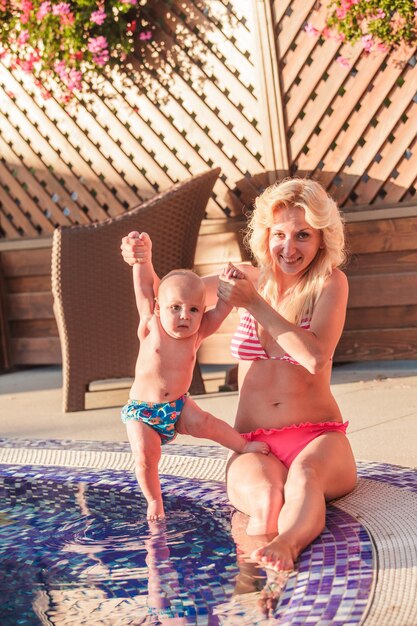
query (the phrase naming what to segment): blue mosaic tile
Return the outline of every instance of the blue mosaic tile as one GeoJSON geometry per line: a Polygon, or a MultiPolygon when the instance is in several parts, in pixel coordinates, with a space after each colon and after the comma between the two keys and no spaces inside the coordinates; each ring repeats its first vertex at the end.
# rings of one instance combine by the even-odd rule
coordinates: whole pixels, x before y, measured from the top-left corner
{"type": "Polygon", "coordinates": [[[417,469],[413,468],[408,468],[396,465],[380,463],[363,462],[357,461],[358,475],[363,478],[380,481],[389,484],[398,488],[403,488],[417,493],[417,469]]]}
{"type": "MultiPolygon", "coordinates": [[[[149,624],[158,624],[158,612],[184,618],[187,624],[219,624],[221,615],[227,615],[230,623],[257,626],[266,623],[257,606],[237,605],[230,609],[241,567],[230,531],[230,513],[224,483],[165,476],[161,478],[167,513],[167,526],[153,534],[144,517],[144,501],[131,473],[126,471],[82,468],[3,465],[0,469],[0,501],[3,506],[0,522],[1,545],[0,550],[1,567],[6,576],[0,590],[5,599],[0,610],[0,624],[14,626],[18,614],[20,622],[28,626],[39,623],[34,607],[44,591],[49,599],[61,594],[61,605],[52,599],[47,610],[56,617],[70,610],[71,597],[80,605],[78,594],[103,606],[112,598],[133,603],[132,624],[138,624],[142,618],[149,624]],[[155,607],[149,600],[148,576],[152,570],[159,592],[155,607]]],[[[370,539],[362,526],[347,513],[329,506],[325,531],[301,554],[296,570],[276,599],[277,603],[272,620],[280,624],[359,624],[367,603],[372,583],[372,555],[370,539]]],[[[260,589],[272,583],[264,570],[257,568],[253,586],[260,589]]],[[[89,624],[89,615],[79,614],[77,624],[89,624]]]]}

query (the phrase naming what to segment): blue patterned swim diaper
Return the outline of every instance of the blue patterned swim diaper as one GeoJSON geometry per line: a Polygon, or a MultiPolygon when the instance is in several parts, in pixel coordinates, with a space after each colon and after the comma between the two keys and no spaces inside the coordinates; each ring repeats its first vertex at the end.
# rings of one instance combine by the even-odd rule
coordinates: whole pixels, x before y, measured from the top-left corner
{"type": "Polygon", "coordinates": [[[133,420],[140,421],[150,426],[157,431],[160,436],[162,444],[168,443],[174,439],[177,434],[175,429],[175,425],[181,414],[187,395],[183,395],[176,400],[164,403],[156,403],[140,401],[130,399],[126,405],[122,408],[121,415],[121,419],[123,423],[133,420]]]}

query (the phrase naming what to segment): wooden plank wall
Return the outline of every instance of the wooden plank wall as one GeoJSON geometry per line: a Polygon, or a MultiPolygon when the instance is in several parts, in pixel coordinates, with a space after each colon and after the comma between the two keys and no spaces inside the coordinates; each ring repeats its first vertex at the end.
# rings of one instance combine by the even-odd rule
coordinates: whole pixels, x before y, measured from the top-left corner
{"type": "Polygon", "coordinates": [[[61,362],[61,352],[57,327],[53,311],[53,302],[51,290],[51,238],[39,239],[19,242],[14,244],[0,242],[0,268],[2,279],[3,331],[0,367],[7,368],[19,365],[57,364],[61,362]]]}
{"type": "Polygon", "coordinates": [[[391,211],[364,211],[347,215],[347,231],[351,249],[351,258],[347,270],[350,288],[347,317],[344,332],[335,355],[336,361],[354,361],[394,359],[417,359],[417,206],[399,211],[399,216],[393,220],[391,211]]]}
{"type": "MultiPolygon", "coordinates": [[[[335,362],[417,358],[417,205],[401,209],[399,217],[392,219],[392,209],[346,213],[347,237],[351,258],[346,268],[350,289],[347,318],[344,331],[335,355],[335,362]]],[[[53,313],[50,276],[51,248],[50,237],[17,243],[0,243],[0,269],[2,274],[3,330],[0,366],[5,367],[24,365],[60,363],[61,357],[58,333],[53,313]]],[[[237,262],[250,258],[242,244],[242,236],[247,223],[244,218],[224,219],[204,220],[198,241],[195,270],[201,275],[215,271],[228,261],[237,262]]],[[[238,321],[237,313],[233,311],[216,334],[206,339],[199,353],[200,363],[235,363],[230,354],[230,340],[238,321]]]]}

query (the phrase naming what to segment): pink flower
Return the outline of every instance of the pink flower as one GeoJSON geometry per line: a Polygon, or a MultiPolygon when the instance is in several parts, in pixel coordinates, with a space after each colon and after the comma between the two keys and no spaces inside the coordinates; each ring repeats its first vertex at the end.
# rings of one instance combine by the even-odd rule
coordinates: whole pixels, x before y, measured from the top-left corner
{"type": "Polygon", "coordinates": [[[308,35],[312,36],[316,36],[320,35],[320,31],[316,28],[309,22],[305,25],[304,30],[308,35]]]}
{"type": "Polygon", "coordinates": [[[336,62],[343,67],[348,67],[350,66],[350,62],[347,58],[342,56],[338,56],[336,59],[336,62]]]}
{"type": "Polygon", "coordinates": [[[369,16],[369,20],[374,21],[380,19],[382,19],[387,16],[386,15],[384,11],[380,8],[378,8],[376,14],[371,15],[369,16]]]}
{"type": "Polygon", "coordinates": [[[62,61],[56,61],[54,64],[54,69],[56,73],[57,73],[59,77],[65,76],[67,72],[65,61],[61,60],[62,61]]]}
{"type": "Polygon", "coordinates": [[[17,39],[17,43],[21,46],[23,46],[29,39],[29,32],[26,30],[22,30],[17,39]]]}
{"type": "Polygon", "coordinates": [[[23,60],[25,61],[20,61],[20,66],[25,73],[32,73],[34,67],[34,63],[30,60],[23,60]]]}
{"type": "Polygon", "coordinates": [[[145,32],[141,32],[139,36],[139,39],[143,41],[149,40],[152,38],[152,34],[151,31],[143,31],[145,32]]]}
{"type": "Polygon", "coordinates": [[[366,52],[370,52],[372,50],[374,43],[375,43],[371,34],[368,34],[361,37],[361,40],[363,47],[366,52]]]}
{"type": "Polygon", "coordinates": [[[341,20],[345,18],[348,11],[348,10],[346,7],[342,6],[336,8],[336,15],[339,20],[341,20]]]}
{"type": "Polygon", "coordinates": [[[96,54],[107,48],[108,44],[107,41],[104,36],[99,36],[94,38],[90,38],[88,44],[88,49],[91,53],[96,54]]]}
{"type": "Polygon", "coordinates": [[[74,23],[75,19],[74,15],[70,12],[69,14],[61,15],[61,25],[70,25],[74,23]]]}
{"type": "Polygon", "coordinates": [[[52,11],[53,15],[67,15],[71,14],[71,8],[69,4],[65,2],[61,2],[56,5],[54,5],[52,11]]]}
{"type": "Polygon", "coordinates": [[[99,25],[103,24],[107,16],[105,12],[102,8],[97,9],[99,10],[93,12],[91,15],[90,20],[95,23],[99,25]]]}
{"type": "Polygon", "coordinates": [[[67,84],[68,90],[72,92],[72,91],[77,90],[81,90],[82,82],[82,72],[78,70],[74,69],[72,69],[69,73],[67,84]]]}
{"type": "Polygon", "coordinates": [[[71,12],[71,8],[69,4],[65,2],[61,2],[53,6],[52,11],[53,15],[60,16],[62,25],[70,25],[74,23],[75,19],[73,13],[71,12]]]}
{"type": "Polygon", "coordinates": [[[71,92],[75,90],[80,90],[82,85],[82,72],[74,68],[70,69],[67,68],[65,61],[61,60],[54,63],[54,70],[57,74],[62,82],[66,85],[67,89],[71,92]]]}
{"type": "Polygon", "coordinates": [[[29,0],[22,0],[21,4],[22,14],[21,12],[20,20],[21,24],[24,24],[28,22],[30,17],[30,13],[33,9],[33,5],[31,1],[29,0]]]}
{"type": "Polygon", "coordinates": [[[47,14],[51,12],[52,8],[51,6],[51,2],[49,0],[45,0],[47,1],[42,2],[37,12],[36,17],[39,21],[43,19],[47,14]]]}
{"type": "Polygon", "coordinates": [[[38,62],[41,60],[41,56],[39,51],[40,50],[36,48],[34,51],[29,54],[29,60],[34,63],[38,62]]]}
{"type": "Polygon", "coordinates": [[[108,42],[104,36],[100,36],[95,38],[90,38],[88,44],[88,50],[92,53],[93,57],[93,61],[98,65],[103,66],[107,63],[109,59],[108,46],[108,42]]]}

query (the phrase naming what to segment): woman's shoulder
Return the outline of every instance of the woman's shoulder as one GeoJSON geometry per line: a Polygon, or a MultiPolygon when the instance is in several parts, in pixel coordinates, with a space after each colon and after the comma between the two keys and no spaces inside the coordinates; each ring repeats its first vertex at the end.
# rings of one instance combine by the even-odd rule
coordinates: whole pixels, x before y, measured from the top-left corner
{"type": "Polygon", "coordinates": [[[326,280],[323,287],[321,299],[324,299],[323,296],[326,296],[326,298],[339,299],[343,302],[347,300],[349,289],[348,280],[346,275],[343,271],[338,268],[335,268],[326,280]]]}
{"type": "Polygon", "coordinates": [[[334,285],[333,286],[341,288],[348,288],[348,280],[346,275],[344,271],[338,268],[335,268],[330,275],[324,284],[334,285]]]}

